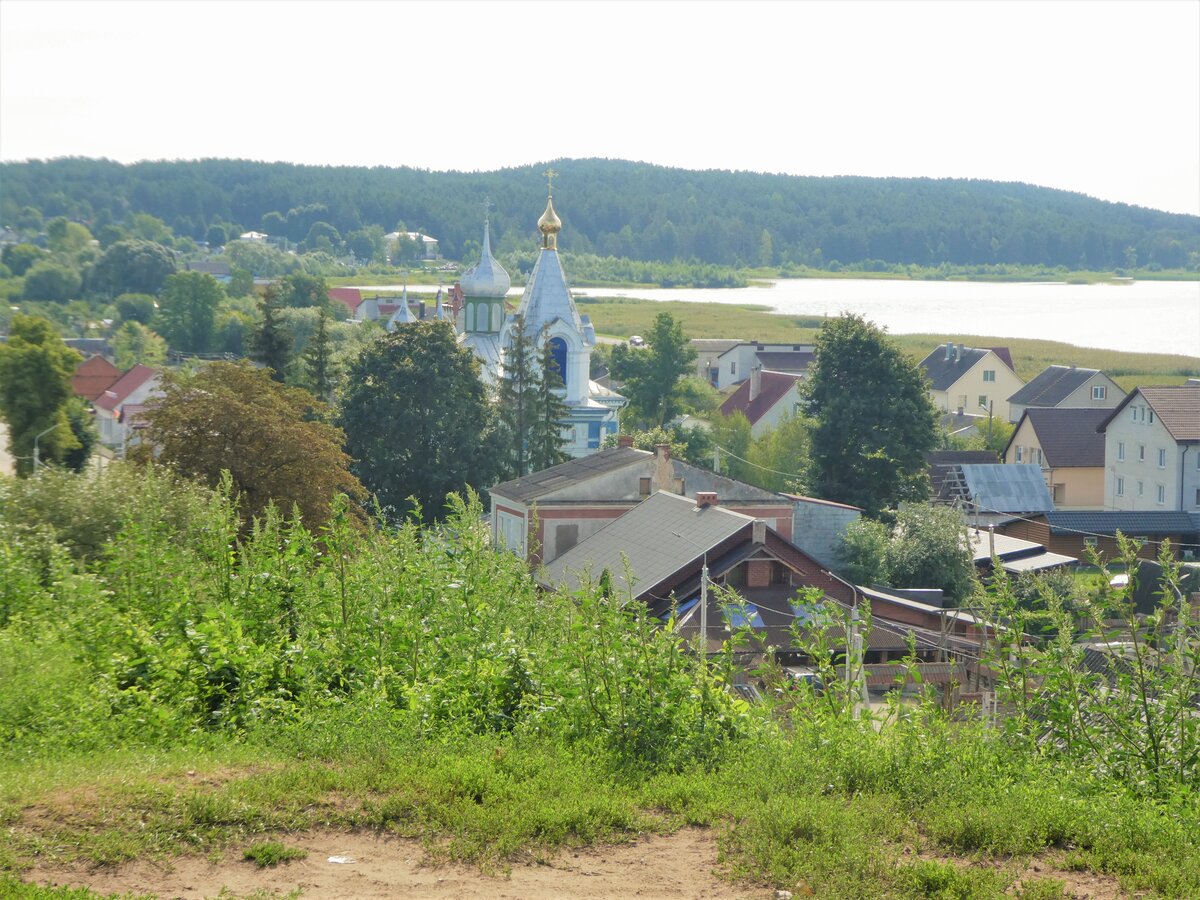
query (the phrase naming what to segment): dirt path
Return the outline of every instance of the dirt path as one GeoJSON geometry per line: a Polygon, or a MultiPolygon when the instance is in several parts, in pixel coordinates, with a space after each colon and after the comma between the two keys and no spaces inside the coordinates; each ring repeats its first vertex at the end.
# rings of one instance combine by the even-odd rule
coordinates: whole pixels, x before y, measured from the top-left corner
{"type": "Polygon", "coordinates": [[[701,829],[686,829],[669,836],[648,836],[626,844],[562,852],[547,864],[514,864],[509,875],[487,876],[474,867],[460,865],[430,866],[418,841],[371,833],[315,832],[278,837],[285,845],[306,850],[309,857],[264,869],[240,859],[240,850],[232,850],[218,863],[203,857],[184,857],[160,864],[140,861],[94,871],[35,868],[24,875],[27,881],[89,888],[100,893],[150,894],[183,900],[214,898],[223,891],[240,898],[258,892],[283,895],[299,889],[304,900],[394,898],[548,900],[552,898],[729,898],[733,900],[770,900],[775,893],[768,889],[741,889],[715,876],[717,850],[711,834],[701,829]],[[330,856],[350,857],[354,862],[342,864],[327,862],[330,856]]]}

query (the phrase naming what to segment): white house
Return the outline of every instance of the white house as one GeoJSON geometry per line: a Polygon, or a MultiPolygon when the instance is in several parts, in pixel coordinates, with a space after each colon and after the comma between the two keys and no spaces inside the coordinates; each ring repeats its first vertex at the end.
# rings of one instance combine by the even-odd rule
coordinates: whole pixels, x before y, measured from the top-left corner
{"type": "Polygon", "coordinates": [[[112,450],[118,451],[118,456],[122,455],[130,440],[134,424],[131,416],[125,413],[140,412],[148,400],[157,395],[160,378],[159,372],[152,368],[139,364],[126,372],[96,399],[93,404],[101,443],[112,450]]]}
{"type": "Polygon", "coordinates": [[[1009,398],[1009,422],[1017,423],[1026,409],[1034,408],[1111,409],[1116,407],[1125,396],[1126,392],[1110,378],[1099,370],[1072,366],[1051,365],[1009,398]]]}
{"type": "Polygon", "coordinates": [[[930,397],[936,408],[944,412],[982,413],[1005,421],[1010,416],[1008,399],[1024,385],[1023,381],[1016,375],[1008,348],[970,348],[950,342],[937,348],[919,364],[930,381],[930,397]]]}
{"type": "Polygon", "coordinates": [[[1200,385],[1139,387],[1129,394],[1097,428],[1105,435],[1105,508],[1118,510],[1172,510],[1190,512],[1200,511],[1200,385]]]}

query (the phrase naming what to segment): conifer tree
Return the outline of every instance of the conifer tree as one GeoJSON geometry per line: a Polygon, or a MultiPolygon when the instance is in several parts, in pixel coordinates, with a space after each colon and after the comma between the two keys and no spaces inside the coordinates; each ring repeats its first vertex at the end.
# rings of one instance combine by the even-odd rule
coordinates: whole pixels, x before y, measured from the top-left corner
{"type": "Polygon", "coordinates": [[[562,421],[569,411],[558,392],[565,386],[547,340],[543,345],[539,368],[532,392],[533,408],[527,440],[530,471],[538,471],[565,461],[567,457],[562,448],[566,441],[562,434],[562,421]]]}
{"type": "Polygon", "coordinates": [[[292,339],[284,329],[279,317],[280,303],[278,292],[272,287],[267,290],[259,305],[263,317],[261,323],[254,333],[252,345],[254,358],[272,370],[272,379],[283,384],[285,380],[287,367],[290,359],[292,339]]]}
{"type": "Polygon", "coordinates": [[[323,401],[328,402],[331,392],[334,375],[331,341],[328,328],[330,316],[327,308],[321,307],[316,331],[305,349],[303,356],[305,364],[308,384],[314,395],[323,401]]]}
{"type": "Polygon", "coordinates": [[[531,397],[537,376],[534,344],[525,330],[522,317],[515,318],[515,332],[504,358],[504,368],[498,399],[504,459],[502,467],[507,477],[520,477],[530,472],[528,437],[532,418],[531,397]]]}

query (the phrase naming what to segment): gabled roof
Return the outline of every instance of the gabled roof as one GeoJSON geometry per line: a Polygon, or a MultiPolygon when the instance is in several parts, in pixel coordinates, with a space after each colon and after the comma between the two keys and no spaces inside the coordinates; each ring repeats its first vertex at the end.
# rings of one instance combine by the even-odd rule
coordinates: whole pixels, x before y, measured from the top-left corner
{"type": "Polygon", "coordinates": [[[157,370],[138,363],[122,375],[97,398],[94,405],[107,411],[114,411],[131,395],[141,386],[158,375],[157,370]]]}
{"type": "Polygon", "coordinates": [[[946,359],[944,346],[939,346],[922,361],[920,366],[929,379],[931,390],[946,391],[965,374],[986,356],[987,349],[965,348],[960,352],[955,351],[950,360],[946,359]]]}
{"type": "Polygon", "coordinates": [[[1040,466],[1027,464],[1007,465],[997,463],[988,465],[962,465],[961,468],[971,500],[983,510],[1006,513],[1046,512],[1055,509],[1040,466]]]}
{"type": "Polygon", "coordinates": [[[714,353],[721,355],[731,349],[744,343],[741,339],[710,339],[694,338],[689,340],[689,345],[699,353],[714,353]]]}
{"type": "Polygon", "coordinates": [[[991,347],[990,350],[997,355],[1006,366],[1015,373],[1015,367],[1009,347],[991,347]]]}
{"type": "Polygon", "coordinates": [[[1060,535],[1083,534],[1115,535],[1118,530],[1128,536],[1193,535],[1200,533],[1200,514],[1168,510],[1142,511],[1110,511],[1052,511],[1045,514],[1051,533],[1060,535]]]}
{"type": "Polygon", "coordinates": [[[943,483],[946,479],[951,467],[966,464],[995,464],[998,460],[996,454],[986,450],[940,450],[926,453],[926,460],[929,467],[929,473],[931,485],[931,495],[936,498],[941,497],[943,483]]]}
{"type": "Polygon", "coordinates": [[[1135,395],[1142,395],[1174,440],[1180,443],[1200,442],[1200,384],[1138,387],[1128,395],[1098,426],[1098,430],[1104,431],[1109,423],[1131,402],[1135,395]]]}
{"type": "Polygon", "coordinates": [[[1104,467],[1105,435],[1096,429],[1109,415],[1109,409],[1036,407],[1026,409],[1016,427],[1010,445],[1024,421],[1028,419],[1036,435],[1048,465],[1053,468],[1072,467],[1104,467]]]}
{"type": "Polygon", "coordinates": [[[577,589],[586,573],[596,582],[607,569],[617,593],[634,592],[635,597],[659,584],[755,522],[753,518],[716,505],[697,506],[693,500],[663,491],[659,491],[553,561],[539,579],[547,586],[577,589]],[[637,586],[626,580],[626,562],[637,586]]]}
{"type": "Polygon", "coordinates": [[[579,484],[602,473],[611,472],[652,457],[653,453],[629,447],[619,447],[604,450],[571,460],[529,475],[498,484],[490,489],[490,495],[505,497],[523,502],[527,502],[570,485],[579,484]]]}
{"type": "Polygon", "coordinates": [[[1101,374],[1099,370],[1071,366],[1051,365],[1041,372],[1035,378],[1009,397],[1009,402],[1025,406],[1052,407],[1063,401],[1072,393],[1094,376],[1101,374]]]}
{"type": "Polygon", "coordinates": [[[812,349],[799,351],[763,351],[756,353],[756,359],[763,369],[776,372],[799,373],[806,373],[816,357],[812,349]]]}
{"type": "Polygon", "coordinates": [[[754,399],[750,399],[753,375],[741,383],[735,391],[724,402],[721,407],[721,415],[730,415],[736,412],[742,412],[752,426],[763,418],[787,393],[799,380],[799,376],[795,374],[763,370],[761,374],[760,391],[754,399]]]}
{"type": "Polygon", "coordinates": [[[72,381],[72,389],[75,394],[94,402],[121,376],[121,370],[101,356],[95,355],[79,364],[76,369],[72,381]]]}
{"type": "Polygon", "coordinates": [[[361,292],[358,288],[348,287],[336,287],[328,289],[328,296],[330,300],[343,303],[347,308],[351,314],[354,314],[362,303],[363,299],[361,292]]]}

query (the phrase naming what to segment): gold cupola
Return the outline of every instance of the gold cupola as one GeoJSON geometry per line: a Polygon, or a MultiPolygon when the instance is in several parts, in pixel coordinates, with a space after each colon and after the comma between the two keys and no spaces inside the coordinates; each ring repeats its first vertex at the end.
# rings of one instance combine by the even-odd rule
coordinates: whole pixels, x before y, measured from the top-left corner
{"type": "Polygon", "coordinates": [[[561,230],[562,224],[553,207],[552,197],[548,197],[546,209],[538,221],[538,228],[543,236],[543,249],[556,250],[556,236],[561,230]]]}

